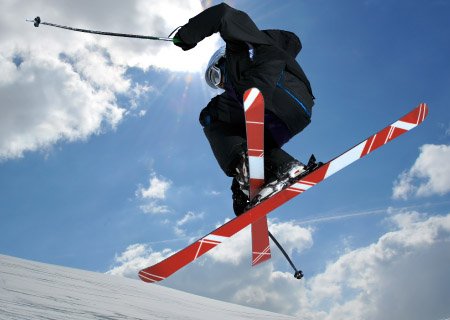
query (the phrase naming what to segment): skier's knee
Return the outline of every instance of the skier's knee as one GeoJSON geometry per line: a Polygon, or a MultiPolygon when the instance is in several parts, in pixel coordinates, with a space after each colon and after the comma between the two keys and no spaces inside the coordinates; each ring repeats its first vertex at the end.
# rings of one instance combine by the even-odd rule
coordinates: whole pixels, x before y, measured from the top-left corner
{"type": "Polygon", "coordinates": [[[203,109],[200,114],[199,119],[200,124],[204,127],[209,127],[214,120],[215,122],[216,118],[215,116],[209,107],[207,107],[203,109]]]}

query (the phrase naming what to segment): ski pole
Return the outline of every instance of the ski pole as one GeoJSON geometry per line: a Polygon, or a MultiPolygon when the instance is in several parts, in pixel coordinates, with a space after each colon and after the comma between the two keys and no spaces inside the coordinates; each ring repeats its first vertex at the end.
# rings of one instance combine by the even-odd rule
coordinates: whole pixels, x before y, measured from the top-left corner
{"type": "MultiPolygon", "coordinates": [[[[39,16],[32,20],[26,19],[26,21],[34,23],[34,27],[39,27],[40,24],[58,28],[79,32],[95,34],[110,36],[122,37],[135,38],[153,40],[169,41],[173,42],[173,38],[167,37],[148,36],[140,35],[128,34],[99,31],[70,27],[61,25],[42,21],[39,16]]],[[[171,35],[174,33],[172,31],[171,35]]]]}
{"type": "Polygon", "coordinates": [[[297,269],[288,255],[284,249],[281,245],[271,233],[269,230],[269,236],[276,245],[280,250],[283,254],[291,266],[294,270],[294,276],[296,279],[300,279],[303,277],[303,273],[302,271],[297,269]]]}

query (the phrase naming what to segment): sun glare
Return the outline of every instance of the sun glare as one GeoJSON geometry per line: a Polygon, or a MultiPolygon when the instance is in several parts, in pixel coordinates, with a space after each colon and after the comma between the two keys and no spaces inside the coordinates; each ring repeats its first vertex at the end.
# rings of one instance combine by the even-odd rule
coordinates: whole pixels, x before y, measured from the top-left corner
{"type": "Polygon", "coordinates": [[[156,65],[161,68],[167,69],[172,71],[189,72],[203,72],[211,56],[220,45],[221,39],[217,34],[202,41],[194,48],[188,51],[184,51],[180,48],[172,45],[160,51],[155,58],[157,61],[156,65]]]}

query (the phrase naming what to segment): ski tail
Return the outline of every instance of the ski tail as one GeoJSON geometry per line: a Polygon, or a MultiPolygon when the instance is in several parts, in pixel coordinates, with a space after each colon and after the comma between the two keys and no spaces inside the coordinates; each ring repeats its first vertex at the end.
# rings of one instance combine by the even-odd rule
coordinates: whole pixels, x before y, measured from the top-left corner
{"type": "Polygon", "coordinates": [[[267,217],[265,216],[252,223],[251,227],[252,243],[252,266],[255,266],[270,259],[271,257],[271,253],[269,239],[269,234],[267,217]]]}

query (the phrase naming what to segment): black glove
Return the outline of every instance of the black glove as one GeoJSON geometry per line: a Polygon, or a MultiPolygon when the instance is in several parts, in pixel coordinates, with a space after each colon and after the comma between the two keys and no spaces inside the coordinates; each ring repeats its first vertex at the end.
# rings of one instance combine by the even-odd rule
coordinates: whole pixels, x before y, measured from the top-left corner
{"type": "Polygon", "coordinates": [[[195,47],[197,45],[195,44],[188,44],[184,43],[180,36],[179,37],[179,33],[178,33],[174,36],[173,41],[173,43],[177,46],[182,48],[185,51],[189,50],[195,47]]]}

